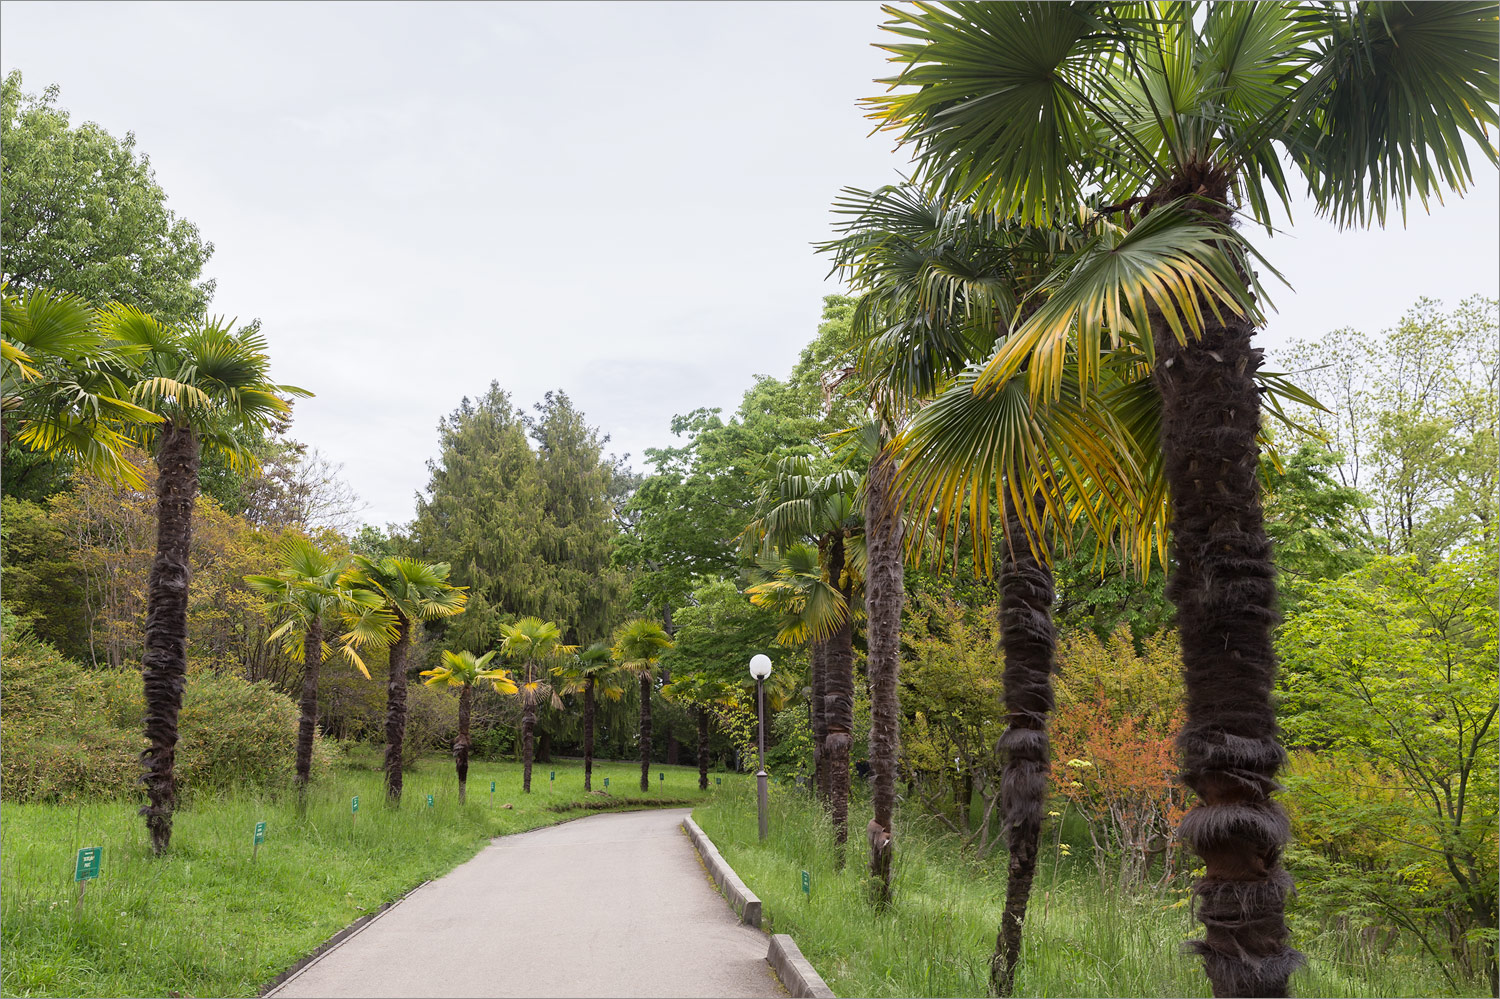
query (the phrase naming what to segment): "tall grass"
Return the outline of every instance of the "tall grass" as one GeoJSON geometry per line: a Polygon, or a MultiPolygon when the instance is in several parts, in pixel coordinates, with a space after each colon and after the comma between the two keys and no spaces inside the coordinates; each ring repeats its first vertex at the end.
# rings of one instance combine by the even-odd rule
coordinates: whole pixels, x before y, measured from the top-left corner
{"type": "MultiPolygon", "coordinates": [[[[639,763],[595,762],[594,787],[611,777],[610,795],[583,795],[581,763],[537,764],[530,796],[521,794],[519,764],[472,763],[467,805],[459,807],[452,760],[434,756],[407,775],[402,808],[385,808],[381,775],[377,770],[340,768],[310,791],[306,813],[299,816],[294,794],[233,793],[199,797],[177,815],[170,856],[153,859],[136,803],[117,801],[81,806],[0,803],[0,947],[0,995],[141,996],[190,995],[251,996],[342,927],[471,857],[492,837],[566,820],[601,806],[627,808],[701,800],[695,768],[654,767],[651,793],[639,792],[639,763]],[[89,884],[80,907],[72,877],[77,849],[103,846],[102,876],[89,884]],[[265,841],[252,861],[252,831],[257,821],[267,822],[265,841]],[[361,797],[357,821],[350,810],[353,795],[361,797]],[[498,783],[493,805],[488,791],[491,779],[498,783]]],[[[743,778],[723,774],[726,787],[743,778]]]]}
{"type": "MultiPolygon", "coordinates": [[[[894,905],[880,913],[870,906],[864,837],[851,838],[841,870],[831,825],[823,811],[804,794],[781,786],[772,789],[769,841],[759,844],[754,787],[744,782],[694,810],[695,819],[762,902],[766,931],[790,933],[836,994],[850,996],[987,996],[990,959],[1003,906],[1006,860],[1002,850],[985,863],[959,857],[950,838],[898,814],[894,905]],[[811,873],[811,894],[801,892],[800,871],[811,873]]],[[[1183,952],[1183,942],[1198,933],[1183,896],[1104,890],[1091,863],[1043,860],[1031,904],[1015,994],[1038,996],[1202,996],[1208,992],[1198,959],[1183,952]]],[[[1419,954],[1393,952],[1381,955],[1327,935],[1297,942],[1309,954],[1310,964],[1293,979],[1295,995],[1367,997],[1451,995],[1437,967],[1419,954]]],[[[1476,982],[1474,995],[1485,994],[1476,982]]]]}

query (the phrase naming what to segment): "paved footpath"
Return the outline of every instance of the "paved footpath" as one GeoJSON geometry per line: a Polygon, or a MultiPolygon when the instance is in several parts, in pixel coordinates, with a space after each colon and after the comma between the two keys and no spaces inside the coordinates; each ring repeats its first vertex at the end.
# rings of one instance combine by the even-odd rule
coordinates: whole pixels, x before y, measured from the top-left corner
{"type": "Polygon", "coordinates": [[[765,960],[769,938],[741,924],[710,881],[680,823],[688,809],[604,814],[496,839],[475,858],[416,891],[269,994],[280,997],[408,997],[613,996],[786,997],[765,960]]]}

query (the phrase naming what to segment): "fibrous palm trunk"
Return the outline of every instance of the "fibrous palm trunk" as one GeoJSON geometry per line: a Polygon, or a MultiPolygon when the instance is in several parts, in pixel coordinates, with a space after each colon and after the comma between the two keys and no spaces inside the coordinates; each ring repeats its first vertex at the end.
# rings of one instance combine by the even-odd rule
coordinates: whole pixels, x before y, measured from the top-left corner
{"type": "Polygon", "coordinates": [[[640,679],[640,734],[641,770],[640,785],[643,792],[650,790],[649,774],[652,732],[651,705],[651,697],[654,685],[652,675],[649,668],[642,672],[640,679]]]}
{"type": "Polygon", "coordinates": [[[814,780],[817,796],[826,808],[829,798],[829,770],[826,757],[826,741],[827,731],[825,698],[826,690],[826,642],[814,640],[810,644],[811,694],[811,721],[814,743],[814,780]]]}
{"type": "Polygon", "coordinates": [[[706,790],[708,786],[709,748],[709,720],[707,708],[700,705],[697,709],[698,735],[698,746],[697,750],[700,790],[706,790]]]}
{"type": "Polygon", "coordinates": [[[406,720],[407,670],[406,663],[410,640],[409,622],[398,609],[397,613],[397,639],[390,648],[387,702],[385,767],[385,779],[388,804],[399,805],[402,796],[404,736],[406,720]]]}
{"type": "Polygon", "coordinates": [[[1238,317],[1222,323],[1205,307],[1202,334],[1181,345],[1158,315],[1153,324],[1156,357],[1155,378],[1163,399],[1162,451],[1171,498],[1174,566],[1166,590],[1177,610],[1186,692],[1186,722],[1177,740],[1184,781],[1199,797],[1180,825],[1181,836],[1202,858],[1207,872],[1195,887],[1195,912],[1205,928],[1204,940],[1194,942],[1216,996],[1283,996],[1303,956],[1289,947],[1283,907],[1292,883],[1280,860],[1289,832],[1288,818],[1273,797],[1276,773],[1285,760],[1271,699],[1276,667],[1270,632],[1275,620],[1275,586],[1270,544],[1265,532],[1257,478],[1260,401],[1254,378],[1262,353],[1251,346],[1253,327],[1238,317]]]}
{"type": "Polygon", "coordinates": [[[198,486],[199,442],[191,426],[169,423],[163,428],[158,456],[157,505],[157,547],[148,581],[148,601],[142,669],[144,688],[144,733],[149,745],[141,754],[148,800],[140,812],[146,819],[154,853],[161,854],[169,848],[176,800],[175,753],[185,677],[187,636],[187,609],[191,570],[189,555],[192,533],[192,513],[198,486]]]}
{"type": "Polygon", "coordinates": [[[595,690],[595,680],[592,676],[585,679],[584,694],[584,715],[583,719],[584,733],[585,792],[591,791],[591,781],[594,746],[595,706],[594,702],[595,690]]]}
{"type": "MultiPolygon", "coordinates": [[[[824,699],[826,732],[825,741],[825,760],[828,766],[829,805],[837,842],[842,845],[847,839],[848,811],[850,788],[850,759],[853,719],[853,683],[852,608],[828,642],[825,651],[824,699]]],[[[841,535],[830,544],[829,577],[831,585],[839,587],[845,562],[844,542],[841,535]]]]}
{"type": "Polygon", "coordinates": [[[318,716],[317,692],[322,653],[322,622],[315,619],[310,624],[305,635],[303,652],[304,664],[296,758],[295,782],[299,792],[299,802],[303,800],[310,777],[311,761],[318,716]]]}
{"type": "Polygon", "coordinates": [[[530,793],[534,753],[535,726],[537,715],[536,696],[531,686],[534,681],[534,666],[529,660],[526,664],[525,683],[522,692],[523,715],[522,720],[523,793],[530,793]]]}
{"type": "Polygon", "coordinates": [[[894,848],[893,823],[896,770],[899,751],[899,634],[904,592],[902,546],[903,525],[894,490],[895,467],[888,453],[882,452],[870,466],[865,510],[867,558],[866,592],[868,660],[871,706],[870,759],[873,775],[873,820],[868,829],[871,854],[869,870],[876,883],[877,903],[888,904],[894,848]]]}
{"type": "Polygon", "coordinates": [[[1001,572],[1001,640],[1004,652],[1003,689],[1009,724],[998,745],[1006,756],[1002,779],[1002,811],[1009,855],[1006,901],[991,966],[991,987],[997,996],[1011,996],[1022,943],[1023,927],[1037,862],[1041,826],[1045,809],[1050,749],[1046,725],[1053,705],[1051,673],[1055,652],[1055,635],[1051,614],[1055,586],[1050,568],[1036,557],[1032,541],[1005,488],[1006,543],[1001,572]]]}
{"type": "Polygon", "coordinates": [[[458,715],[458,734],[453,745],[458,782],[458,798],[461,805],[466,802],[466,785],[469,766],[471,702],[471,685],[466,683],[461,687],[458,715]]]}

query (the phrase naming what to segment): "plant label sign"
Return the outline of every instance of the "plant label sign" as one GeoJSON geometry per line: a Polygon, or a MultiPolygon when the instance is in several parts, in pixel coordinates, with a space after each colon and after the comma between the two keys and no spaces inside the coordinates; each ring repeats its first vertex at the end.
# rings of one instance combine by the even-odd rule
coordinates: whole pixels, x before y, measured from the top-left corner
{"type": "Polygon", "coordinates": [[[608,789],[610,782],[610,778],[606,777],[604,779],[604,787],[608,789]]]}
{"type": "Polygon", "coordinates": [[[664,772],[659,772],[659,781],[664,782],[665,775],[664,772]]]}
{"type": "Polygon", "coordinates": [[[490,792],[493,796],[496,790],[496,781],[492,780],[490,783],[490,792]]]}
{"type": "Polygon", "coordinates": [[[555,770],[549,772],[549,780],[555,782],[556,776],[555,770]]]}
{"type": "Polygon", "coordinates": [[[722,785],[722,777],[715,777],[715,785],[722,785]]]}
{"type": "Polygon", "coordinates": [[[801,878],[801,889],[804,894],[810,896],[810,873],[804,870],[800,872],[801,878]]]}
{"type": "Polygon", "coordinates": [[[75,869],[75,881],[81,882],[87,879],[93,879],[99,877],[102,854],[102,848],[98,847],[79,849],[77,855],[75,869]]]}
{"type": "Polygon", "coordinates": [[[359,796],[357,795],[352,797],[351,806],[351,812],[356,814],[359,810],[360,802],[359,796]]]}
{"type": "Polygon", "coordinates": [[[254,830],[254,844],[258,845],[264,842],[266,826],[264,820],[256,823],[254,830]]]}
{"type": "Polygon", "coordinates": [[[426,797],[427,808],[432,808],[434,804],[434,795],[429,793],[426,797]]]}

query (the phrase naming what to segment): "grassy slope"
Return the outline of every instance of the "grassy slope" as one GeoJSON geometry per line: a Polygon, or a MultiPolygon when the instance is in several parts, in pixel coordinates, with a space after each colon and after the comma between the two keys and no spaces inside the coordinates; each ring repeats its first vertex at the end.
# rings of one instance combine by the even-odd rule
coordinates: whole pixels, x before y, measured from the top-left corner
{"type": "Polygon", "coordinates": [[[135,805],[122,801],[79,807],[0,804],[0,948],[0,994],[11,996],[251,996],[340,928],[471,857],[494,835],[518,832],[588,814],[573,803],[609,801],[634,808],[668,799],[700,801],[695,768],[655,766],[649,795],[639,792],[639,763],[595,763],[594,788],[611,778],[610,797],[583,795],[581,762],[536,765],[531,796],[521,794],[519,764],[472,763],[467,807],[459,808],[451,759],[434,756],[406,776],[404,806],[395,812],[384,808],[381,775],[371,770],[337,770],[313,790],[305,819],[298,819],[293,800],[230,795],[215,796],[177,814],[171,857],[153,860],[135,805]],[[80,912],[75,916],[74,856],[82,846],[104,846],[101,878],[89,884],[80,912]],[[252,830],[261,819],[267,822],[266,840],[252,864],[252,830]],[[357,823],[351,822],[350,797],[362,799],[357,823]],[[491,779],[499,782],[493,806],[488,790],[491,779]]]}
{"type": "MultiPolygon", "coordinates": [[[[982,996],[988,993],[988,961],[994,946],[1005,890],[1003,849],[986,865],[961,861],[936,835],[924,835],[898,820],[896,905],[879,916],[870,909],[865,882],[868,852],[862,834],[850,840],[846,869],[837,871],[831,826],[817,806],[789,790],[773,789],[770,840],[760,846],[752,785],[744,782],[696,809],[693,816],[763,904],[766,932],[789,932],[837,995],[849,996],[982,996]],[[800,870],[811,873],[811,895],[801,893],[800,870]]],[[[1060,879],[1045,860],[1031,902],[1017,996],[1205,996],[1207,984],[1196,958],[1182,954],[1182,942],[1198,933],[1181,899],[1102,892],[1092,866],[1065,865],[1060,879]]],[[[1335,961],[1327,941],[1297,941],[1313,960],[1292,982],[1298,996],[1435,996],[1452,994],[1433,965],[1415,955],[1364,953],[1359,963],[1335,961]]],[[[851,826],[862,827],[868,807],[851,808],[851,826]]]]}

